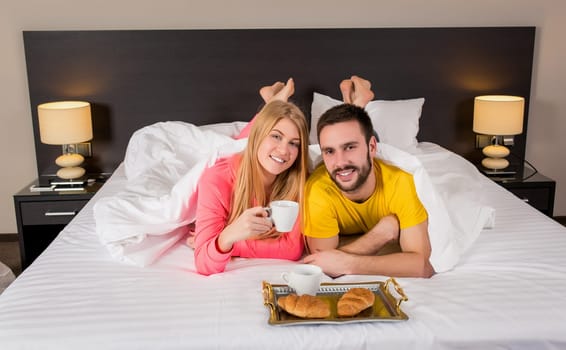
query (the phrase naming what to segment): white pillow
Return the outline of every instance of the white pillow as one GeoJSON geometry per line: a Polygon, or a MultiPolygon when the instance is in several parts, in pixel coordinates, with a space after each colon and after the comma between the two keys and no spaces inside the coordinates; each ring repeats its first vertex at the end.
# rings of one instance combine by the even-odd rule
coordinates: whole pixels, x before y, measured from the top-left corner
{"type": "MultiPolygon", "coordinates": [[[[417,144],[417,134],[419,130],[419,121],[425,98],[416,98],[415,99],[395,100],[376,100],[369,102],[365,109],[368,113],[372,121],[374,127],[379,137],[380,142],[389,144],[404,150],[412,150],[417,144]]],[[[311,127],[309,137],[309,141],[312,145],[318,143],[316,131],[316,126],[321,115],[326,111],[332,107],[343,103],[343,102],[315,92],[313,97],[313,101],[311,111],[311,127]]]]}

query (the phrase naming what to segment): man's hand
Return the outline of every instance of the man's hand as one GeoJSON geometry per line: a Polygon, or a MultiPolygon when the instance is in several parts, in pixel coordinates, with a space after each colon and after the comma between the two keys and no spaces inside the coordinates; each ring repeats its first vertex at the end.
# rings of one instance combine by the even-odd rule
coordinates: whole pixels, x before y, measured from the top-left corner
{"type": "Polygon", "coordinates": [[[349,274],[349,267],[352,261],[352,256],[349,254],[339,250],[335,249],[330,249],[332,250],[319,251],[305,257],[304,260],[305,263],[313,264],[321,267],[324,272],[331,277],[335,278],[345,274],[349,274]]]}

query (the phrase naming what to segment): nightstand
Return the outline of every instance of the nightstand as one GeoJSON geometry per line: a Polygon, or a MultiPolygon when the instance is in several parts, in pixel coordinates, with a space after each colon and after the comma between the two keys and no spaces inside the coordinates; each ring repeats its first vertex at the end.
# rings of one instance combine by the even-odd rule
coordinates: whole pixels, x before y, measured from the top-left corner
{"type": "Polygon", "coordinates": [[[55,238],[58,234],[84,206],[94,195],[103,184],[95,181],[84,186],[84,190],[65,192],[61,191],[39,192],[31,192],[30,187],[39,185],[37,180],[13,196],[16,214],[22,270],[31,264],[55,238]]]}
{"type": "Polygon", "coordinates": [[[549,216],[552,217],[553,213],[555,193],[555,181],[539,173],[529,176],[530,169],[525,169],[526,174],[522,177],[526,179],[500,180],[494,180],[499,184],[510,191],[518,197],[540,211],[549,216]]]}

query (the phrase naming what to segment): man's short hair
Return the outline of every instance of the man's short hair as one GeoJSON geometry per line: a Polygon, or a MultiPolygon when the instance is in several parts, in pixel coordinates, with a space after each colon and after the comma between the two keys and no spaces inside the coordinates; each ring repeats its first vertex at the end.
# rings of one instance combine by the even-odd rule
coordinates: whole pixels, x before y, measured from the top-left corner
{"type": "Polygon", "coordinates": [[[320,134],[322,130],[326,126],[349,121],[354,120],[358,122],[364,135],[366,141],[368,144],[372,136],[377,136],[374,130],[371,119],[366,111],[362,108],[352,104],[341,104],[331,108],[322,114],[317,124],[317,136],[320,142],[320,134]]]}

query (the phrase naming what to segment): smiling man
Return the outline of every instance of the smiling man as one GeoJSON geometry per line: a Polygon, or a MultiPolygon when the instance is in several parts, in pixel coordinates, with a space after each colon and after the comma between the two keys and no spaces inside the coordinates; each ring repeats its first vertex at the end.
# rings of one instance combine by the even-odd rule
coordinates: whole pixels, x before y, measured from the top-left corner
{"type": "Polygon", "coordinates": [[[353,104],[346,103],[330,109],[320,117],[317,127],[317,133],[324,163],[319,166],[308,179],[305,192],[304,217],[304,233],[311,253],[303,261],[320,266],[327,275],[334,276],[349,274],[375,274],[388,276],[431,277],[434,271],[429,261],[431,250],[428,234],[428,221],[427,212],[418,198],[412,175],[376,159],[377,144],[371,120],[364,109],[353,104]],[[384,247],[390,247],[390,242],[398,247],[395,251],[384,254],[384,247]]]}

